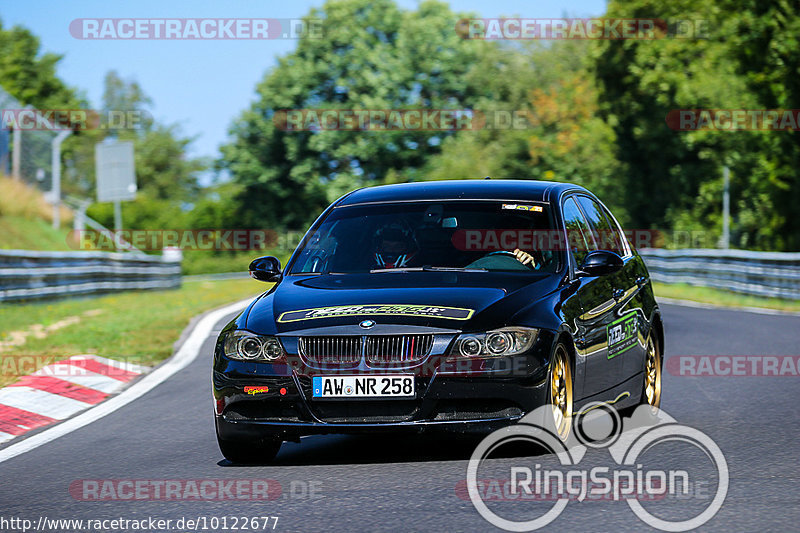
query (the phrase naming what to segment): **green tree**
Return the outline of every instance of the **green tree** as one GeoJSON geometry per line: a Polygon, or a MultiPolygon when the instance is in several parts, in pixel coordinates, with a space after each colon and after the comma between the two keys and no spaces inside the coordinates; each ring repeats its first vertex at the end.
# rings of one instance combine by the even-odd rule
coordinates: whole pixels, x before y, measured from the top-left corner
{"type": "Polygon", "coordinates": [[[24,27],[16,26],[6,29],[0,21],[0,84],[10,94],[24,105],[30,105],[42,109],[50,109],[77,108],[82,103],[75,89],[68,86],[56,75],[56,66],[63,56],[51,53],[41,53],[39,39],[24,27]]]}
{"type": "Polygon", "coordinates": [[[392,0],[345,0],[328,2],[319,10],[312,10],[308,18],[322,18],[322,38],[302,38],[295,51],[281,58],[257,87],[258,99],[239,118],[231,129],[233,141],[223,148],[222,165],[243,188],[241,195],[241,225],[301,228],[333,198],[361,184],[379,182],[390,176],[420,168],[431,154],[438,153],[448,133],[412,131],[364,132],[354,131],[282,131],[272,122],[276,111],[284,109],[356,109],[441,108],[456,109],[472,107],[484,90],[467,79],[481,49],[492,44],[461,39],[454,30],[458,18],[444,3],[429,1],[421,3],[416,11],[401,10],[392,0]]]}
{"type": "Polygon", "coordinates": [[[138,112],[150,120],[143,120],[142,127],[146,129],[152,126],[152,119],[149,119],[148,109],[152,104],[151,98],[147,96],[139,84],[134,80],[127,81],[120,77],[116,71],[113,70],[108,72],[104,78],[104,88],[102,100],[102,105],[103,111],[108,112],[116,111],[129,112],[131,111],[138,112]]]}
{"type": "MultiPolygon", "coordinates": [[[[608,40],[598,44],[596,74],[599,83],[601,109],[606,120],[614,129],[617,139],[617,156],[625,167],[618,181],[633,223],[638,227],[665,226],[673,213],[691,209],[702,182],[720,175],[724,139],[706,132],[688,133],[668,129],[665,118],[673,109],[718,108],[736,101],[736,92],[744,87],[725,60],[725,45],[716,36],[708,39],[680,39],[667,37],[651,40],[608,40]]],[[[687,0],[666,3],[649,0],[610,1],[607,13],[608,17],[718,20],[711,2],[700,4],[687,0]]]]}
{"type": "Polygon", "coordinates": [[[798,77],[800,70],[800,28],[794,3],[780,0],[764,1],[713,0],[701,3],[685,0],[666,3],[649,0],[617,0],[609,3],[607,17],[640,17],[704,21],[705,38],[607,41],[597,45],[596,75],[600,85],[600,102],[603,115],[617,136],[616,153],[624,167],[620,177],[626,203],[637,226],[707,231],[706,245],[713,245],[721,229],[722,168],[729,165],[732,177],[733,245],[764,249],[800,249],[800,225],[795,214],[800,195],[797,171],[800,155],[797,133],[786,132],[673,131],[668,128],[664,117],[674,109],[726,109],[795,108],[800,95],[798,77]]]}
{"type": "MultiPolygon", "coordinates": [[[[737,67],[737,71],[757,100],[760,107],[770,109],[796,109],[800,100],[800,20],[797,3],[786,0],[754,0],[738,1],[724,0],[719,3],[726,12],[737,13],[730,32],[730,52],[737,67]]],[[[753,144],[759,144],[758,157],[753,166],[737,175],[735,184],[746,193],[740,195],[736,206],[738,213],[738,234],[743,245],[791,250],[800,250],[800,221],[797,216],[800,195],[800,138],[795,131],[777,132],[771,131],[753,135],[753,144]]]]}
{"type": "Polygon", "coordinates": [[[591,70],[592,62],[590,43],[583,41],[561,41],[550,45],[510,46],[485,49],[482,58],[471,73],[489,93],[478,106],[490,116],[498,112],[519,112],[524,119],[518,127],[497,128],[497,121],[489,121],[492,127],[473,132],[461,132],[445,141],[441,154],[431,157],[428,164],[420,174],[422,179],[449,179],[484,175],[507,178],[558,180],[586,186],[599,195],[624,219],[624,200],[618,186],[619,163],[615,156],[615,135],[613,130],[600,116],[598,110],[598,96],[591,70]]]}

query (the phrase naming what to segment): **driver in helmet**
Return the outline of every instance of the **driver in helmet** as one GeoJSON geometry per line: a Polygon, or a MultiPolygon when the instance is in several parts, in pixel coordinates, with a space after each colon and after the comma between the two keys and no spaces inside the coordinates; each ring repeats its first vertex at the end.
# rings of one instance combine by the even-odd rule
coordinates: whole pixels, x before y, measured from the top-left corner
{"type": "Polygon", "coordinates": [[[418,249],[413,231],[409,226],[396,222],[382,226],[376,233],[373,260],[377,268],[400,268],[408,266],[409,262],[416,256],[418,249]]]}

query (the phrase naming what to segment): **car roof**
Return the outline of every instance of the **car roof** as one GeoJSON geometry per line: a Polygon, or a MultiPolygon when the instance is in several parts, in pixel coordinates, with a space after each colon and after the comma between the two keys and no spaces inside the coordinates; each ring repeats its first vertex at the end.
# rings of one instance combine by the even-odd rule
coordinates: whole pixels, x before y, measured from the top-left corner
{"type": "Polygon", "coordinates": [[[359,189],[343,197],[336,203],[336,207],[370,203],[436,200],[499,200],[548,202],[569,190],[587,191],[582,187],[573,184],[529,179],[475,179],[473,180],[450,180],[417,182],[376,186],[359,189]]]}

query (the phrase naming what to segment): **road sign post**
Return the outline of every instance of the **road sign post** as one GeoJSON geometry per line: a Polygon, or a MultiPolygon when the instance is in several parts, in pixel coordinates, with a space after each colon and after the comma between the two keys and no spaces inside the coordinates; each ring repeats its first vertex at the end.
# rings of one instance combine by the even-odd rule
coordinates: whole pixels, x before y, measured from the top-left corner
{"type": "Polygon", "coordinates": [[[114,202],[114,228],[116,232],[122,231],[121,201],[135,200],[137,188],[135,177],[134,154],[133,143],[129,141],[120,141],[111,143],[100,143],[96,145],[95,154],[97,185],[97,202],[114,202]]]}
{"type": "Polygon", "coordinates": [[[51,143],[52,188],[53,212],[53,219],[52,224],[54,229],[58,229],[60,225],[61,191],[61,143],[73,132],[65,130],[58,133],[51,143]]]}

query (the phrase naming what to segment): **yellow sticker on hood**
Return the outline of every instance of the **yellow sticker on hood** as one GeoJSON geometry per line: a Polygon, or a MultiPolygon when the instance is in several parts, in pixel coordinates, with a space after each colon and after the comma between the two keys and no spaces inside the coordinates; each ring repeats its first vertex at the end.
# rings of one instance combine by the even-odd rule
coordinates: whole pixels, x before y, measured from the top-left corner
{"type": "Polygon", "coordinates": [[[360,305],[352,305],[325,307],[288,311],[281,314],[277,321],[281,323],[305,320],[346,316],[416,316],[440,318],[455,320],[467,320],[474,314],[474,309],[427,305],[403,304],[364,304],[360,305]]]}

